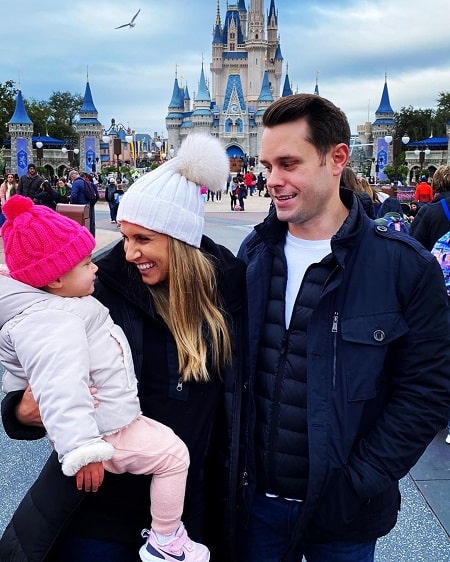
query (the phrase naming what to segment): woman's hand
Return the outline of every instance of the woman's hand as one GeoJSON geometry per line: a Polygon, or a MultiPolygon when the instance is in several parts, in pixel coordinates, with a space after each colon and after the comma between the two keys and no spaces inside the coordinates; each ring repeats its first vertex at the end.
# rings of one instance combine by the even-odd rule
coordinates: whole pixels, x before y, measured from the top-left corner
{"type": "Polygon", "coordinates": [[[25,389],[22,399],[17,405],[15,410],[15,414],[17,419],[21,424],[25,425],[29,425],[41,427],[44,427],[42,421],[38,405],[32,393],[30,385],[25,389]]]}

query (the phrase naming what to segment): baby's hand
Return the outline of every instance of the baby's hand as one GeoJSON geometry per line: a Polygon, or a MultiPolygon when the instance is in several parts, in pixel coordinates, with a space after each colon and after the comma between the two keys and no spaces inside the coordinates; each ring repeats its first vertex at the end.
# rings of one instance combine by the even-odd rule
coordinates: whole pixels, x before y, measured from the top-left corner
{"type": "Polygon", "coordinates": [[[77,472],[76,477],[76,484],[78,490],[83,490],[83,486],[86,492],[97,492],[103,481],[104,477],[104,468],[102,462],[93,462],[83,467],[77,472]]]}

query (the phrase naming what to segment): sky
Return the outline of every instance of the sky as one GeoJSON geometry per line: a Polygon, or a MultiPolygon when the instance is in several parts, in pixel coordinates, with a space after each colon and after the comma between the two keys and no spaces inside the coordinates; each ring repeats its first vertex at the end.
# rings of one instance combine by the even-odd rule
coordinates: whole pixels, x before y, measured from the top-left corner
{"type": "MultiPolygon", "coordinates": [[[[2,12],[4,40],[0,55],[0,83],[12,80],[21,88],[25,99],[46,100],[57,91],[84,94],[87,76],[101,123],[108,129],[112,118],[139,133],[167,134],[165,122],[176,73],[181,86],[187,84],[192,99],[197,90],[202,62],[208,81],[212,49],[211,44],[217,9],[217,0],[93,0],[62,1],[58,0],[21,0],[2,12]],[[140,8],[135,28],[113,29],[130,20],[140,8]]],[[[392,109],[397,112],[403,107],[436,108],[439,92],[450,92],[450,44],[448,0],[275,0],[284,66],[282,81],[288,64],[288,73],[294,91],[313,93],[317,77],[320,95],[330,99],[346,113],[353,133],[365,121],[374,121],[386,76],[392,109]]],[[[223,23],[228,1],[220,0],[220,12],[223,23]]],[[[270,0],[265,0],[265,15],[269,10],[270,0]]],[[[245,0],[249,10],[251,0],[245,0]]]]}

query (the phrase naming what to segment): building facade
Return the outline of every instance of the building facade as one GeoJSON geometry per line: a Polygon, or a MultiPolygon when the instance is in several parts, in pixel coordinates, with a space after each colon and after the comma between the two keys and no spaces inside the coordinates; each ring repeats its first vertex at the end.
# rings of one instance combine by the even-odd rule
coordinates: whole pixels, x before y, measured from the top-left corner
{"type": "Polygon", "coordinates": [[[259,152],[262,129],[262,115],[268,106],[282,95],[292,94],[287,71],[282,89],[283,59],[279,37],[278,16],[274,0],[270,0],[267,15],[264,8],[264,0],[250,0],[248,11],[243,0],[228,4],[223,22],[218,1],[212,44],[212,57],[210,66],[211,84],[207,83],[202,63],[198,88],[195,99],[191,100],[187,85],[180,85],[176,75],[166,121],[169,146],[176,152],[184,138],[192,132],[205,132],[220,138],[232,162],[247,156],[250,161],[256,160],[259,152]]]}

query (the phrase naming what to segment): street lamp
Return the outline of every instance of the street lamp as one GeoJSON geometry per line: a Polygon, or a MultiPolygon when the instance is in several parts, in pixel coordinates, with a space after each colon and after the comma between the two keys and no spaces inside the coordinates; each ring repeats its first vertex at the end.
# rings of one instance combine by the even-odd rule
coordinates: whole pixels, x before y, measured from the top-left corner
{"type": "Polygon", "coordinates": [[[425,160],[425,156],[429,155],[431,151],[426,145],[424,149],[418,149],[418,148],[414,150],[415,155],[419,157],[419,162],[421,171],[424,167],[425,160]]]}
{"type": "Polygon", "coordinates": [[[393,165],[395,172],[395,178],[398,183],[398,158],[402,151],[402,145],[406,145],[410,142],[410,138],[405,131],[405,134],[400,138],[395,138],[391,135],[386,135],[384,138],[389,147],[392,142],[392,147],[393,165]]]}
{"type": "MultiPolygon", "coordinates": [[[[125,139],[127,142],[131,147],[131,154],[133,167],[136,167],[136,161],[135,140],[135,132],[131,130],[131,134],[126,134],[125,139]]],[[[130,133],[130,130],[126,131],[130,133]]]]}
{"type": "Polygon", "coordinates": [[[41,168],[42,163],[43,153],[43,144],[40,140],[35,143],[36,147],[36,155],[39,161],[39,165],[41,168]]]}
{"type": "Polygon", "coordinates": [[[64,155],[67,154],[70,166],[72,166],[74,161],[74,155],[78,155],[80,151],[79,150],[78,148],[73,148],[64,146],[60,149],[64,155]]]}

